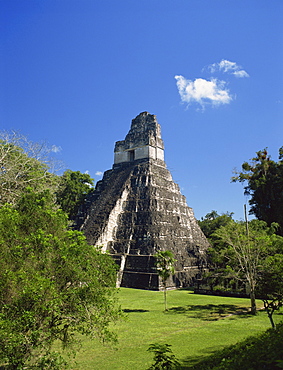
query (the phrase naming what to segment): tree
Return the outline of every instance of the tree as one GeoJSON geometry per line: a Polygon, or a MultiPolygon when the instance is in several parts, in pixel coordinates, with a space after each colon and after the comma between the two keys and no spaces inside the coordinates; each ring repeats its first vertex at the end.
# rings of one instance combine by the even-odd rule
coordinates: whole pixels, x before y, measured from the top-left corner
{"type": "Polygon", "coordinates": [[[74,171],[68,170],[61,176],[59,187],[56,193],[57,201],[62,209],[67,213],[70,219],[74,219],[78,212],[78,209],[85,199],[86,195],[90,193],[93,189],[93,180],[89,174],[84,174],[79,171],[74,171]]]}
{"type": "Polygon", "coordinates": [[[235,177],[232,177],[232,182],[248,182],[244,189],[245,189],[245,194],[252,196],[249,202],[251,206],[250,213],[255,215],[258,219],[266,222],[270,226],[274,221],[280,225],[280,234],[283,235],[283,165],[283,146],[279,150],[279,162],[274,162],[268,154],[267,149],[262,150],[257,152],[255,157],[251,159],[251,163],[245,162],[242,165],[242,172],[235,171],[235,177]]]}
{"type": "Polygon", "coordinates": [[[162,283],[164,290],[164,299],[165,311],[167,311],[167,288],[166,283],[169,277],[175,273],[174,264],[175,261],[173,253],[171,251],[167,250],[168,251],[160,251],[153,256],[156,258],[156,263],[158,274],[162,281],[162,283]]]}
{"type": "Polygon", "coordinates": [[[225,214],[220,215],[214,210],[204,216],[204,218],[202,217],[200,221],[198,221],[199,224],[203,232],[207,238],[211,238],[216,230],[222,226],[226,225],[232,218],[233,214],[233,213],[226,212],[225,214]]]}
{"type": "Polygon", "coordinates": [[[233,213],[226,212],[225,214],[220,215],[214,210],[209,213],[203,218],[198,222],[203,232],[208,239],[211,245],[208,249],[207,254],[208,259],[209,271],[205,272],[202,279],[202,284],[209,285],[212,291],[215,287],[219,289],[220,287],[224,288],[223,284],[231,284],[232,280],[227,278],[225,271],[227,262],[230,258],[229,255],[226,255],[226,249],[221,240],[213,234],[221,227],[228,224],[232,219],[233,213]]]}
{"type": "Polygon", "coordinates": [[[55,190],[57,183],[57,176],[55,176],[56,166],[57,163],[51,157],[52,148],[43,143],[34,143],[30,141],[24,136],[14,132],[8,132],[2,131],[0,134],[0,205],[7,203],[15,204],[22,194],[26,187],[30,187],[35,191],[41,191],[48,188],[55,190]]]}
{"type": "Polygon", "coordinates": [[[51,347],[55,341],[61,342],[64,349],[73,348],[77,340],[76,333],[98,337],[102,340],[114,340],[115,336],[109,329],[109,324],[119,318],[120,310],[116,303],[116,291],[115,287],[116,273],[115,265],[110,257],[86,243],[84,236],[80,232],[68,230],[67,216],[54,206],[52,197],[47,190],[41,193],[35,193],[30,189],[22,197],[15,206],[7,205],[0,207],[0,365],[7,364],[13,369],[32,368],[46,369],[51,368],[62,369],[62,359],[51,347]]]}
{"type": "Polygon", "coordinates": [[[256,220],[249,221],[249,232],[246,231],[246,224],[242,222],[237,222],[231,221],[225,226],[223,226],[214,233],[214,235],[227,245],[223,252],[224,255],[230,257],[227,261],[226,271],[232,276],[237,279],[244,281],[247,285],[251,301],[251,310],[252,314],[256,314],[255,290],[258,282],[260,269],[264,260],[272,251],[272,247],[273,243],[277,237],[274,233],[274,228],[268,228],[265,222],[256,220]]]}
{"type": "Polygon", "coordinates": [[[275,328],[275,324],[273,318],[273,313],[278,310],[283,306],[283,254],[275,254],[274,256],[270,256],[264,261],[259,279],[257,291],[258,296],[263,300],[265,309],[269,318],[272,328],[275,328]]]}
{"type": "Polygon", "coordinates": [[[172,370],[180,368],[180,364],[178,360],[176,358],[171,349],[171,345],[167,344],[163,344],[156,343],[149,345],[148,351],[153,352],[154,354],[154,364],[150,366],[148,370],[172,370]]]}

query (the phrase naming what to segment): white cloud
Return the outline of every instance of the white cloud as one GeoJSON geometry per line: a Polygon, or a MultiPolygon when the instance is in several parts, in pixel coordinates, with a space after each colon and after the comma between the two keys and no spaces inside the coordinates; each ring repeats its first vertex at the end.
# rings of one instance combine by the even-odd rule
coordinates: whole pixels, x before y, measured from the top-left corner
{"type": "Polygon", "coordinates": [[[103,172],[99,171],[98,171],[94,174],[97,176],[102,176],[103,174],[103,172]]]}
{"type": "Polygon", "coordinates": [[[227,73],[233,71],[240,69],[239,68],[235,62],[233,62],[226,60],[221,60],[220,64],[219,62],[218,65],[220,70],[223,70],[224,73],[227,73]]]}
{"type": "Polygon", "coordinates": [[[249,77],[249,75],[246,71],[242,70],[238,70],[240,71],[236,71],[232,73],[237,77],[241,78],[245,77],[249,77]]]}
{"type": "Polygon", "coordinates": [[[222,59],[219,63],[214,63],[208,66],[208,69],[212,72],[210,73],[214,73],[219,70],[220,71],[224,73],[227,73],[232,74],[236,77],[241,78],[245,77],[249,77],[249,75],[245,70],[241,69],[243,67],[239,66],[236,62],[232,62],[227,60],[222,59]]]}
{"type": "Polygon", "coordinates": [[[52,145],[51,150],[51,152],[57,153],[61,151],[62,150],[61,146],[52,145]]]}
{"type": "Polygon", "coordinates": [[[229,104],[233,97],[229,94],[229,89],[225,88],[226,82],[217,79],[207,80],[200,78],[194,80],[194,81],[186,79],[186,78],[180,75],[176,75],[175,78],[177,82],[177,86],[182,102],[189,104],[195,102],[200,104],[204,108],[205,104],[219,105],[222,104],[229,104]]]}

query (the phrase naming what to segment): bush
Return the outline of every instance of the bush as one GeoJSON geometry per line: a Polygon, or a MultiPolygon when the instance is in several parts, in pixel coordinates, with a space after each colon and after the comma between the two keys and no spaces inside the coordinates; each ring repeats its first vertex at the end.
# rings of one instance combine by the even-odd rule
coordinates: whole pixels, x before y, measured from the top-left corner
{"type": "Polygon", "coordinates": [[[173,370],[178,369],[180,368],[180,364],[173,353],[171,349],[170,350],[171,345],[167,344],[163,344],[156,343],[149,345],[148,351],[153,352],[154,354],[154,364],[147,370],[173,370]]]}

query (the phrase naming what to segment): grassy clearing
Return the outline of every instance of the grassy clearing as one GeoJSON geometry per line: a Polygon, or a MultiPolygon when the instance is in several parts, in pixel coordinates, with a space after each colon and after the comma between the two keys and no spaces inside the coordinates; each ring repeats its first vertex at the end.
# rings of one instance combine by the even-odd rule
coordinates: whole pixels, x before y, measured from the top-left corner
{"type": "Polygon", "coordinates": [[[199,359],[195,365],[191,358],[185,362],[186,366],[183,365],[182,369],[207,370],[211,369],[216,370],[234,370],[277,369],[282,368],[283,362],[283,348],[282,344],[283,340],[283,321],[274,329],[269,329],[255,336],[249,337],[243,341],[231,346],[227,346],[221,350],[200,360],[199,359]]]}
{"type": "MultiPolygon", "coordinates": [[[[84,340],[82,348],[78,354],[72,368],[78,370],[97,369],[104,370],[115,369],[126,370],[130,369],[143,370],[149,367],[152,362],[152,354],[147,351],[149,344],[156,342],[172,344],[172,350],[176,357],[181,360],[209,355],[215,351],[263,331],[270,327],[269,321],[265,312],[261,312],[256,316],[251,316],[247,312],[250,303],[248,299],[219,297],[198,295],[186,290],[176,290],[168,292],[168,312],[164,312],[163,292],[149,291],[121,288],[119,295],[121,305],[127,317],[124,321],[120,321],[113,329],[118,333],[119,342],[116,348],[101,344],[96,341],[84,340]]],[[[275,316],[275,321],[279,322],[280,316],[275,316]]],[[[259,308],[262,302],[257,301],[259,308]]]]}

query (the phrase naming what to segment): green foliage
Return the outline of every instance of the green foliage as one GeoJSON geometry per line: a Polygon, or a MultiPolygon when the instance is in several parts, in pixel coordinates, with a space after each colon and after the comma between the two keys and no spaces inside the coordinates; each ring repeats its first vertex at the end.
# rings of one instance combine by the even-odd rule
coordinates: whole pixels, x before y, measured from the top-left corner
{"type": "Polygon", "coordinates": [[[208,248],[207,254],[210,271],[205,273],[203,277],[203,284],[210,286],[210,290],[218,290],[216,289],[225,290],[232,290],[234,283],[231,279],[227,280],[227,276],[231,275],[227,271],[227,262],[230,256],[226,256],[226,251],[222,241],[217,237],[214,234],[219,228],[228,224],[232,219],[233,213],[227,213],[220,215],[215,211],[213,210],[198,222],[203,232],[208,239],[212,247],[208,248]],[[228,284],[228,287],[224,286],[228,284]]]}
{"type": "MultiPolygon", "coordinates": [[[[187,368],[189,369],[200,370],[239,370],[237,369],[246,370],[271,369],[278,369],[282,368],[283,358],[283,323],[280,323],[275,330],[270,329],[263,333],[254,337],[250,337],[243,341],[235,345],[227,347],[198,362],[198,364],[187,368]]],[[[183,369],[187,369],[184,365],[183,369]]]]}
{"type": "Polygon", "coordinates": [[[232,220],[233,213],[227,213],[220,215],[215,211],[212,211],[209,213],[203,218],[199,221],[198,222],[202,230],[206,237],[210,239],[211,237],[213,240],[213,233],[222,226],[224,226],[232,220]]]}
{"type": "Polygon", "coordinates": [[[173,253],[171,251],[167,250],[168,251],[161,251],[157,252],[154,256],[156,260],[157,271],[162,281],[162,282],[164,289],[164,296],[165,312],[167,309],[167,302],[166,287],[166,283],[170,276],[174,274],[175,273],[174,264],[175,261],[173,253]]]}
{"type": "Polygon", "coordinates": [[[79,171],[75,171],[67,170],[61,177],[60,181],[59,188],[56,193],[58,203],[63,211],[67,213],[70,219],[74,219],[78,212],[78,209],[85,199],[86,195],[90,193],[93,189],[93,179],[87,174],[83,174],[79,171]]]}
{"type": "Polygon", "coordinates": [[[226,275],[245,282],[249,290],[251,299],[251,307],[252,313],[256,313],[255,298],[255,290],[257,285],[262,264],[266,257],[272,253],[272,250],[274,254],[273,242],[283,238],[273,234],[274,230],[273,228],[268,228],[265,222],[257,220],[253,220],[249,223],[247,231],[247,225],[242,222],[237,222],[231,221],[225,226],[220,227],[214,234],[214,236],[220,239],[224,244],[221,251],[222,256],[225,256],[226,260],[226,265],[225,272],[228,274],[226,275]]]}
{"type": "Polygon", "coordinates": [[[166,283],[166,280],[175,272],[174,267],[174,265],[173,265],[175,261],[173,253],[171,251],[167,250],[168,251],[160,251],[153,256],[156,258],[156,264],[158,273],[164,283],[166,283]]]}
{"type": "Polygon", "coordinates": [[[154,354],[154,364],[149,367],[148,370],[172,370],[180,368],[180,364],[178,360],[176,358],[171,349],[171,345],[167,344],[154,343],[149,346],[148,351],[153,352],[154,354]]]}
{"type": "Polygon", "coordinates": [[[270,256],[264,261],[261,272],[257,292],[258,296],[263,300],[265,309],[267,313],[271,323],[272,327],[275,328],[275,324],[273,320],[273,313],[278,310],[283,306],[283,254],[275,254],[274,256],[270,256]]]}
{"type": "Polygon", "coordinates": [[[119,318],[120,311],[115,302],[115,282],[116,270],[112,259],[86,243],[84,236],[80,232],[67,230],[67,217],[62,211],[55,208],[50,192],[35,193],[29,189],[21,198],[16,207],[6,205],[0,208],[0,364],[7,364],[16,369],[36,367],[44,369],[60,367],[60,358],[52,350],[53,343],[57,340],[67,349],[72,348],[76,343],[75,333],[97,336],[103,340],[116,340],[109,328],[109,324],[119,318]]]}
{"type": "Polygon", "coordinates": [[[250,200],[251,208],[250,213],[254,214],[259,220],[264,220],[270,226],[273,221],[280,225],[279,233],[283,234],[283,215],[282,211],[283,207],[283,146],[279,150],[279,162],[272,161],[266,149],[256,152],[256,157],[252,158],[251,163],[245,162],[242,165],[242,172],[236,172],[234,177],[232,177],[232,182],[247,182],[247,186],[245,188],[245,194],[252,196],[250,200]]]}
{"type": "Polygon", "coordinates": [[[6,203],[16,204],[26,187],[30,187],[35,191],[41,191],[45,189],[55,190],[57,183],[57,176],[51,173],[55,166],[53,159],[50,155],[51,149],[44,144],[32,143],[25,137],[16,133],[7,133],[2,131],[0,134],[0,206],[6,203]]]}

